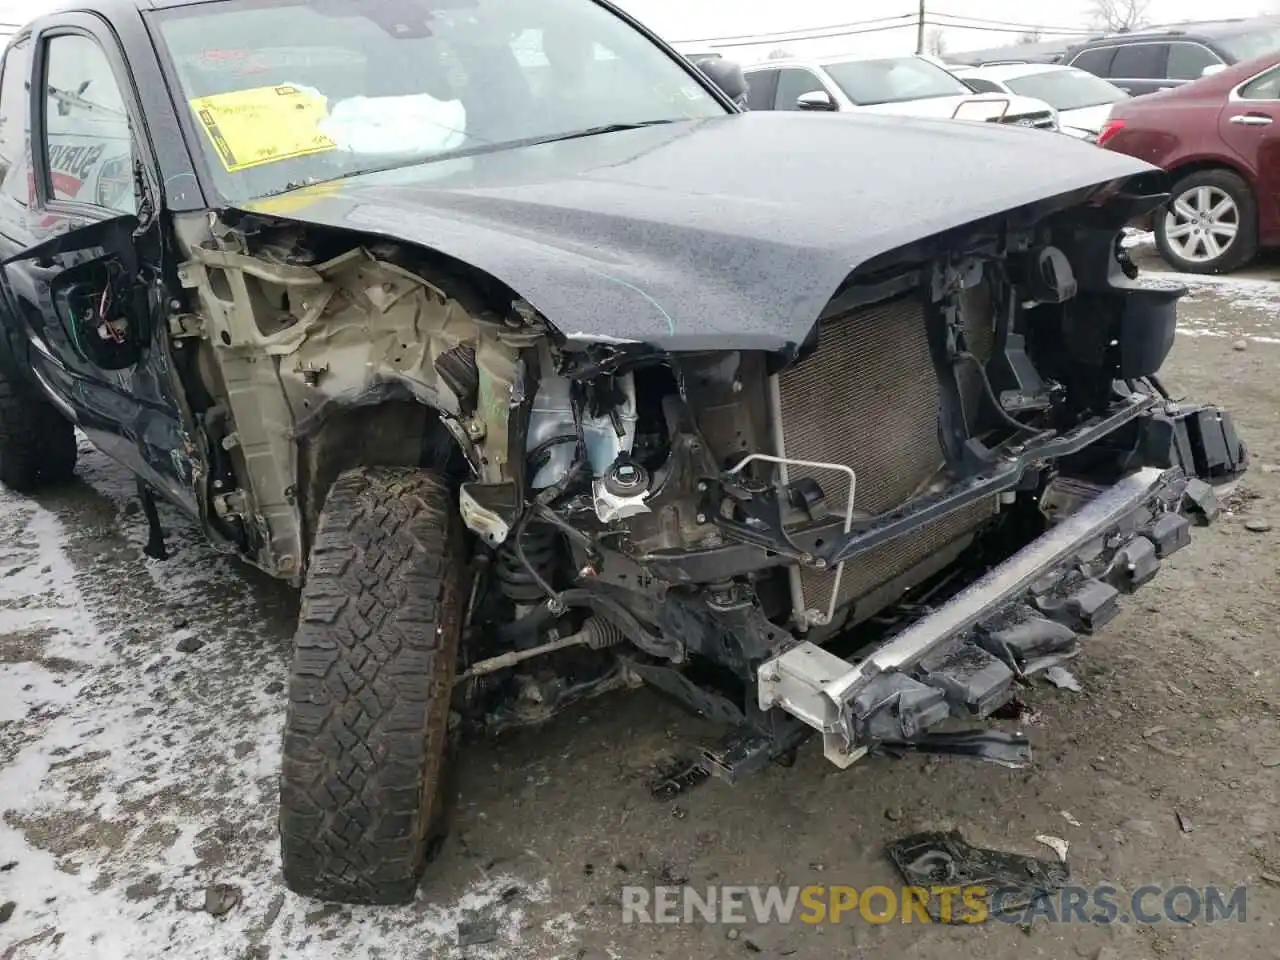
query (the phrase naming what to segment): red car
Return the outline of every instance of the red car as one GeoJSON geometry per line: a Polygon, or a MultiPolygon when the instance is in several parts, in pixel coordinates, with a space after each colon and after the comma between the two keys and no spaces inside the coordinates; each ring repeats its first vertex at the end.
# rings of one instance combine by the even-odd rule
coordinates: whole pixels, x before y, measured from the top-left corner
{"type": "Polygon", "coordinates": [[[1280,246],[1280,51],[1226,68],[1183,86],[1118,103],[1098,137],[1098,145],[1157,164],[1171,174],[1171,201],[1165,212],[1155,215],[1153,227],[1160,254],[1175,269],[1200,274],[1232,271],[1253,259],[1259,247],[1280,246]]]}

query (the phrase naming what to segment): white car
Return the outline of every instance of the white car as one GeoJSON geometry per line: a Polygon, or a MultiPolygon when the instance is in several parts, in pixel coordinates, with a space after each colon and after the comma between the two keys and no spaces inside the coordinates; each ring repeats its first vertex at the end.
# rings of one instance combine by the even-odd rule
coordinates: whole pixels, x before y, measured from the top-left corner
{"type": "Polygon", "coordinates": [[[952,72],[966,82],[978,93],[1033,96],[1046,102],[1056,110],[1062,132],[1091,141],[1095,140],[1109,117],[1114,104],[1130,98],[1130,94],[1104,79],[1075,67],[1053,64],[1021,63],[976,67],[952,67],[952,72]]]}
{"type": "Polygon", "coordinates": [[[1059,123],[1054,110],[1044,101],[1016,94],[978,95],[938,63],[924,56],[907,55],[890,57],[864,58],[843,57],[773,60],[743,68],[749,85],[748,108],[756,110],[864,111],[899,115],[1001,122],[1056,131],[1059,123]]]}

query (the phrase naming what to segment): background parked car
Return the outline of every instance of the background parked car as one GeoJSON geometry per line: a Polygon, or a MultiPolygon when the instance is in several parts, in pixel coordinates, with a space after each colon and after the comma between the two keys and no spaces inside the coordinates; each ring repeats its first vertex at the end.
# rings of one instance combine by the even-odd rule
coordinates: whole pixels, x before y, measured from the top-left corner
{"type": "Polygon", "coordinates": [[[1068,49],[1061,62],[1105,78],[1135,96],[1172,88],[1196,80],[1210,72],[1280,49],[1280,17],[1250,18],[1187,23],[1094,39],[1068,49]]]}
{"type": "Polygon", "coordinates": [[[950,64],[969,66],[984,66],[1023,63],[1059,63],[1067,50],[1075,43],[1083,42],[1084,37],[1073,39],[1066,38],[967,51],[944,54],[943,59],[950,64]]]}
{"type": "Polygon", "coordinates": [[[1087,140],[1095,140],[1116,103],[1129,99],[1130,95],[1108,81],[1076,68],[1057,64],[1022,63],[978,68],[954,67],[952,72],[978,93],[1013,94],[1032,97],[1044,101],[1056,110],[1062,132],[1087,140]]]}
{"type": "Polygon", "coordinates": [[[753,110],[867,111],[914,116],[998,121],[1056,131],[1058,120],[1049,104],[1022,96],[980,97],[942,66],[925,57],[910,55],[893,57],[777,60],[744,68],[749,86],[748,107],[753,110]]]}
{"type": "Polygon", "coordinates": [[[1098,141],[1100,146],[1154,163],[1172,174],[1172,200],[1165,214],[1156,216],[1153,227],[1160,254],[1175,268],[1193,273],[1219,273],[1238,268],[1251,260],[1260,246],[1280,246],[1280,52],[1237,65],[1179,88],[1117,104],[1098,141]]]}

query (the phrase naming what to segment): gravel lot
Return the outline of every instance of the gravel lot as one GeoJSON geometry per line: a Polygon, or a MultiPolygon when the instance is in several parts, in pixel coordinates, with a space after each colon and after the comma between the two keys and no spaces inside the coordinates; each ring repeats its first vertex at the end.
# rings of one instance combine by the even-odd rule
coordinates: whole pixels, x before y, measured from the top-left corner
{"type": "Polygon", "coordinates": [[[278,878],[274,816],[282,695],[295,600],[289,591],[210,551],[191,527],[166,511],[175,558],[160,564],[141,557],[145,531],[128,476],[92,449],[82,452],[81,483],[35,501],[0,494],[0,960],[144,958],[467,957],[551,958],[954,957],[1124,958],[1275,957],[1280,911],[1280,670],[1275,653],[1280,630],[1280,286],[1274,266],[1229,279],[1194,280],[1166,381],[1175,392],[1225,403],[1255,454],[1253,470],[1229,498],[1230,512],[1177,558],[1073,664],[1082,692],[1037,687],[1030,696],[1035,763],[1023,771],[946,758],[873,759],[840,774],[809,744],[791,769],[773,767],[734,788],[712,781],[667,804],[652,800],[645,785],[657,763],[704,740],[709,731],[646,690],[596,701],[537,730],[470,744],[463,759],[457,825],[417,904],[400,910],[327,907],[286,894],[278,878]],[[1153,924],[940,927],[903,924],[752,928],[622,926],[617,901],[623,882],[899,884],[881,849],[893,837],[935,826],[960,828],[972,842],[1043,855],[1037,833],[1066,838],[1075,882],[1132,890],[1143,884],[1248,885],[1247,922],[1189,926],[1153,924]],[[460,949],[457,935],[474,911],[494,922],[488,943],[460,949]],[[1268,518],[1276,526],[1256,533],[1244,523],[1268,518]]]}

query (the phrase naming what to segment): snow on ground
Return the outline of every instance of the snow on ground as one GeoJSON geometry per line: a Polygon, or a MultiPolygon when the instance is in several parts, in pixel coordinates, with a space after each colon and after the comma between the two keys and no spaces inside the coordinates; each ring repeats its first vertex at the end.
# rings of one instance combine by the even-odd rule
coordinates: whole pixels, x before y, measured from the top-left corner
{"type": "Polygon", "coordinates": [[[162,564],[140,558],[145,528],[123,473],[83,442],[79,474],[90,483],[47,496],[40,503],[0,490],[0,905],[12,902],[12,916],[0,926],[0,958],[122,958],[328,957],[353,951],[367,957],[454,956],[461,919],[483,912],[499,927],[496,940],[466,956],[518,956],[523,904],[546,899],[547,886],[477,872],[477,882],[444,905],[386,909],[329,907],[288,894],[279,880],[274,816],[285,662],[278,638],[288,637],[292,595],[274,583],[256,583],[244,567],[214,553],[184,521],[164,511],[177,555],[162,564]]]}
{"type": "Polygon", "coordinates": [[[1256,343],[1280,344],[1280,282],[1271,279],[1172,273],[1162,275],[1186,285],[1190,292],[1182,302],[1186,306],[1181,310],[1178,331],[1179,336],[1204,337],[1220,337],[1256,343]],[[1188,309],[1200,305],[1207,309],[1188,309]]]}

